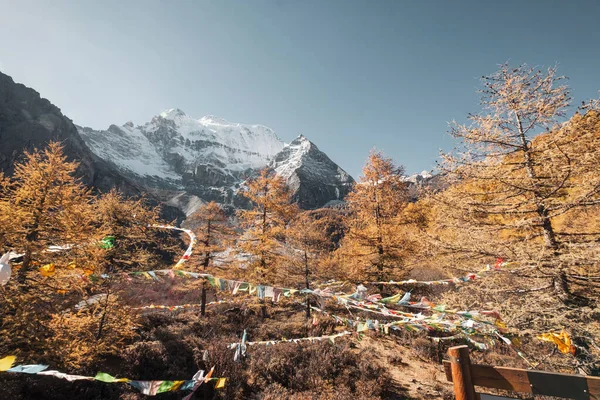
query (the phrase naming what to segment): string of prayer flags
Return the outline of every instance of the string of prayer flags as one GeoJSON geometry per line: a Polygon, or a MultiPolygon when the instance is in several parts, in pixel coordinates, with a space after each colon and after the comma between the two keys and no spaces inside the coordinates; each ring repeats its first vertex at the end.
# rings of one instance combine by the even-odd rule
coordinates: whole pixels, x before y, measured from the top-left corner
{"type": "MultiPolygon", "coordinates": [[[[169,306],[167,305],[151,305],[132,308],[132,309],[143,310],[165,310],[174,311],[183,309],[196,308],[202,307],[200,303],[195,304],[186,304],[169,306]]],[[[238,303],[235,301],[220,300],[211,302],[205,304],[205,306],[210,306],[220,304],[238,303]]]]}
{"type": "Polygon", "coordinates": [[[16,356],[6,356],[0,360],[0,372],[19,373],[24,373],[32,375],[52,376],[57,378],[64,379],[71,382],[80,380],[93,381],[97,381],[105,383],[126,383],[147,395],[155,395],[161,393],[182,390],[195,390],[201,383],[208,382],[212,380],[216,382],[215,389],[223,388],[227,378],[211,378],[214,366],[208,375],[204,378],[204,371],[198,371],[191,380],[159,380],[149,381],[131,380],[127,378],[117,378],[105,372],[98,372],[94,377],[78,375],[73,375],[54,370],[47,370],[48,366],[39,364],[13,366],[16,356]]]}
{"type": "Polygon", "coordinates": [[[190,244],[181,258],[177,262],[174,267],[174,269],[178,269],[188,260],[189,260],[193,252],[193,248],[197,241],[195,234],[191,230],[183,228],[179,228],[174,226],[154,224],[149,227],[157,228],[175,230],[180,231],[185,233],[189,236],[190,240],[190,244]]]}
{"type": "Polygon", "coordinates": [[[571,338],[565,330],[562,330],[559,334],[551,332],[543,333],[537,336],[538,339],[556,344],[557,347],[561,353],[566,354],[570,353],[574,355],[576,352],[576,346],[572,345],[571,338]]]}
{"type": "MultiPolygon", "coordinates": [[[[332,335],[323,336],[315,337],[309,337],[290,339],[273,340],[250,342],[245,342],[245,345],[251,346],[258,345],[264,345],[268,346],[281,343],[298,343],[304,341],[308,341],[312,343],[316,341],[328,340],[333,343],[336,338],[352,334],[353,332],[345,331],[340,333],[332,335]]],[[[229,345],[230,350],[236,349],[236,353],[238,347],[241,343],[233,343],[229,345]]]]}
{"type": "Polygon", "coordinates": [[[486,350],[490,347],[484,343],[478,342],[469,337],[468,335],[464,334],[459,334],[455,335],[446,337],[433,337],[429,336],[429,338],[436,342],[451,340],[463,339],[472,344],[479,350],[486,350]]]}
{"type": "Polygon", "coordinates": [[[430,281],[420,281],[412,279],[401,281],[395,281],[369,282],[370,284],[379,285],[440,285],[459,284],[469,282],[480,278],[487,274],[500,270],[501,267],[506,267],[510,263],[505,262],[503,258],[498,258],[492,268],[489,264],[483,269],[476,273],[469,273],[462,277],[455,277],[446,279],[430,281]]]}

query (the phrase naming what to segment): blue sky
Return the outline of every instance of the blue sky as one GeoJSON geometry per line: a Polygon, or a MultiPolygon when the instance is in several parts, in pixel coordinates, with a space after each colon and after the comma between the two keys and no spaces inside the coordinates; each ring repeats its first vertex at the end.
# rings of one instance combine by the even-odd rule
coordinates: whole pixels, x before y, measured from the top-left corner
{"type": "Polygon", "coordinates": [[[99,129],[129,121],[142,124],[164,109],[177,107],[194,117],[213,114],[235,122],[263,124],[274,129],[287,142],[302,132],[356,178],[369,152],[375,146],[411,172],[434,168],[440,148],[450,149],[453,143],[446,133],[448,120],[462,120],[479,106],[476,91],[480,75],[491,73],[504,61],[534,65],[559,65],[559,72],[569,76],[575,102],[598,96],[600,85],[600,52],[599,1],[495,1],[309,0],[122,1],[0,0],[0,70],[41,93],[78,124],[99,129]]]}

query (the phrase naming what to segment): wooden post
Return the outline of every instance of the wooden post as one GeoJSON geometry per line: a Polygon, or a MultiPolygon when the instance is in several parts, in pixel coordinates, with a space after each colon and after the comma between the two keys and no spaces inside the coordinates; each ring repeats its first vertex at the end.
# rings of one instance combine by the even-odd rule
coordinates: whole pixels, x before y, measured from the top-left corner
{"type": "Polygon", "coordinates": [[[468,346],[464,345],[449,348],[448,353],[451,365],[452,380],[454,385],[455,399],[458,400],[475,400],[475,393],[473,384],[471,378],[469,350],[468,346]]]}

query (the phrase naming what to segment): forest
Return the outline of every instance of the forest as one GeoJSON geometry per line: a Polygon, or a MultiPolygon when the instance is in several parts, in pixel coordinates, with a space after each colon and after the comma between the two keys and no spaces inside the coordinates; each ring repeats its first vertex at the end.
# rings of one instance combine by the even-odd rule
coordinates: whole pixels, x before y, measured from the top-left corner
{"type": "Polygon", "coordinates": [[[503,64],[496,73],[481,78],[480,109],[448,127],[456,148],[441,153],[434,181],[418,185],[416,196],[410,193],[403,166],[381,151],[372,150],[359,179],[341,206],[302,211],[294,202],[284,180],[268,168],[248,180],[242,190],[251,207],[232,213],[215,202],[205,203],[182,223],[161,220],[159,207],[150,207],[145,198],[129,198],[115,190],[100,194],[83,185],[77,173],[79,163],[64,156],[61,143],[50,142],[46,148],[24,153],[12,176],[0,175],[0,343],[0,393],[7,399],[140,399],[155,395],[165,399],[351,399],[452,398],[451,384],[444,382],[441,362],[448,346],[468,344],[476,361],[489,364],[597,376],[600,370],[600,100],[593,99],[574,108],[566,81],[555,68],[541,69],[503,64]]]}

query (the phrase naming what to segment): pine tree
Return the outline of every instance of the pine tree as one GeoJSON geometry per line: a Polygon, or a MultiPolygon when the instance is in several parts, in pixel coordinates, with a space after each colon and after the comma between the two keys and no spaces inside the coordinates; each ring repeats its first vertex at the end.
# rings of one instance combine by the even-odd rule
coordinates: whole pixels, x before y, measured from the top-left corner
{"type": "MultiPolygon", "coordinates": [[[[238,213],[241,225],[245,230],[239,241],[239,247],[242,252],[250,255],[250,269],[261,284],[272,282],[276,281],[277,267],[281,266],[284,259],[282,250],[287,226],[297,212],[297,206],[291,203],[291,195],[283,179],[267,169],[263,169],[257,178],[249,181],[243,195],[250,200],[253,206],[250,210],[242,210],[238,213]]],[[[266,318],[266,306],[263,298],[261,309],[262,316],[266,318]]]]}
{"type": "Polygon", "coordinates": [[[360,279],[375,279],[380,281],[389,279],[391,273],[400,273],[405,272],[401,265],[408,248],[408,243],[400,228],[403,224],[401,217],[403,209],[408,205],[408,194],[407,185],[403,178],[403,169],[395,165],[391,159],[384,156],[379,152],[371,152],[363,171],[363,175],[347,197],[349,212],[347,219],[348,232],[342,241],[340,250],[343,260],[350,269],[351,276],[360,279]]]}
{"type": "MultiPolygon", "coordinates": [[[[201,207],[191,215],[188,219],[189,224],[194,227],[194,231],[199,245],[198,249],[202,254],[201,259],[202,271],[206,272],[215,256],[215,254],[224,251],[232,238],[234,232],[229,223],[229,219],[222,208],[216,202],[209,202],[201,207]]],[[[201,315],[205,317],[206,299],[206,285],[203,280],[201,291],[201,315]]]]}

